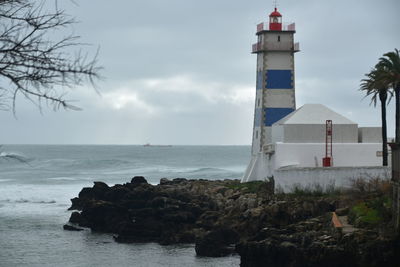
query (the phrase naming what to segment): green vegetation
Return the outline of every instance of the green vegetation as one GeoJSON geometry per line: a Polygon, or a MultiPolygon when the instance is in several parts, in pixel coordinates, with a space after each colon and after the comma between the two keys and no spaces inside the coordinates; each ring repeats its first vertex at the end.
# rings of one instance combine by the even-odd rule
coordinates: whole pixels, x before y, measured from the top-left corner
{"type": "Polygon", "coordinates": [[[358,179],[350,179],[351,187],[348,191],[348,195],[352,196],[354,204],[352,206],[349,213],[349,221],[357,227],[364,227],[371,228],[378,227],[391,221],[391,202],[390,193],[392,190],[391,184],[389,179],[372,178],[368,179],[356,178],[358,179]]]}
{"type": "Polygon", "coordinates": [[[298,197],[311,197],[332,196],[339,195],[341,194],[341,190],[339,188],[335,187],[335,183],[331,182],[326,185],[325,186],[318,183],[308,184],[310,185],[303,186],[300,184],[296,184],[292,185],[289,192],[288,193],[284,193],[283,189],[278,187],[276,190],[276,194],[279,195],[283,196],[283,195],[287,196],[298,197]]]}
{"type": "Polygon", "coordinates": [[[368,78],[361,80],[360,89],[366,92],[366,97],[371,95],[371,104],[373,103],[375,108],[377,103],[377,99],[379,98],[381,109],[381,117],[382,141],[383,139],[382,148],[383,153],[382,162],[382,166],[388,166],[388,159],[387,136],[387,129],[386,110],[388,95],[390,96],[389,101],[393,95],[391,91],[389,91],[389,85],[383,81],[386,74],[382,66],[378,64],[371,72],[364,75],[368,78]]]}
{"type": "Polygon", "coordinates": [[[391,201],[389,197],[385,196],[374,198],[369,200],[363,201],[357,204],[350,210],[349,217],[349,221],[357,227],[376,227],[383,223],[389,222],[391,218],[391,201]]]}
{"type": "Polygon", "coordinates": [[[372,194],[382,195],[381,196],[390,194],[392,190],[391,183],[389,179],[375,178],[371,178],[367,179],[363,178],[353,178],[355,179],[350,179],[350,188],[348,188],[349,193],[357,196],[361,195],[372,194]]]}
{"type": "Polygon", "coordinates": [[[366,78],[361,80],[360,89],[366,92],[366,96],[372,96],[371,103],[376,104],[378,97],[381,104],[382,135],[383,141],[383,165],[387,165],[387,153],[385,145],[386,145],[386,108],[388,96],[390,101],[391,96],[395,96],[395,142],[400,144],[400,54],[398,49],[396,49],[392,52],[386,53],[381,57],[376,65],[369,73],[365,74],[366,78]]]}
{"type": "Polygon", "coordinates": [[[250,181],[252,182],[240,183],[235,183],[228,185],[228,188],[235,190],[240,190],[244,193],[258,193],[266,182],[262,181],[250,181]]]}

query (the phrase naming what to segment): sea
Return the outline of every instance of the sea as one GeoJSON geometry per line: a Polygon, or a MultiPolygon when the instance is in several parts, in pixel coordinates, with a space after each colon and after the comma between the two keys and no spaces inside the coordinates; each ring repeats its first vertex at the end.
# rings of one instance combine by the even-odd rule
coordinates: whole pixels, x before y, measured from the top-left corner
{"type": "Polygon", "coordinates": [[[197,257],[192,244],[162,246],[156,243],[120,244],[113,241],[112,234],[94,233],[87,229],[80,232],[63,231],[63,226],[69,219],[71,212],[67,210],[71,205],[70,199],[77,196],[83,187],[91,187],[94,181],[103,181],[110,185],[126,183],[134,176],[144,176],[149,183],[156,185],[161,178],[217,179],[240,179],[250,159],[250,146],[162,146],[118,145],[5,145],[0,147],[0,266],[165,266],[239,266],[241,258],[237,255],[219,258],[197,257]]]}

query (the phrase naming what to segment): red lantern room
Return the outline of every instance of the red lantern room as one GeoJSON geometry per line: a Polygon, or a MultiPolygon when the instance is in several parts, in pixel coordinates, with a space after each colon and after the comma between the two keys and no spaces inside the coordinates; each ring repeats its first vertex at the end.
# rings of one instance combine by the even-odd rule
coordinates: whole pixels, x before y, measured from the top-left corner
{"type": "Polygon", "coordinates": [[[278,12],[276,6],[274,10],[269,16],[270,18],[269,26],[269,30],[274,31],[281,31],[282,29],[282,15],[278,12]]]}

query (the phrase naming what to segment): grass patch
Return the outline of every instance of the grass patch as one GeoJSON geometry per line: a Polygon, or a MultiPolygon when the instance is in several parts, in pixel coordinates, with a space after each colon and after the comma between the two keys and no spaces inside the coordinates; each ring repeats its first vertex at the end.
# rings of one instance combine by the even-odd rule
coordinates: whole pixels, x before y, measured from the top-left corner
{"type": "Polygon", "coordinates": [[[243,192],[244,193],[258,193],[263,186],[264,185],[267,183],[263,181],[250,181],[252,182],[240,183],[241,182],[228,185],[227,187],[234,190],[239,190],[243,192]]]}
{"type": "Polygon", "coordinates": [[[349,191],[354,194],[362,195],[369,194],[373,193],[383,195],[387,195],[391,193],[392,189],[391,184],[389,179],[375,178],[353,178],[355,179],[350,179],[350,186],[349,191]]]}
{"type": "Polygon", "coordinates": [[[340,195],[341,191],[339,188],[335,187],[335,183],[331,182],[326,185],[322,185],[318,183],[308,184],[310,185],[293,184],[289,190],[289,192],[285,193],[283,189],[278,187],[275,189],[277,195],[284,195],[296,197],[308,197],[306,196],[315,197],[340,195]]]}
{"type": "Polygon", "coordinates": [[[362,201],[352,207],[349,213],[349,221],[357,227],[362,227],[373,228],[378,226],[384,223],[390,222],[391,218],[391,199],[387,196],[382,196],[367,200],[362,201]]]}

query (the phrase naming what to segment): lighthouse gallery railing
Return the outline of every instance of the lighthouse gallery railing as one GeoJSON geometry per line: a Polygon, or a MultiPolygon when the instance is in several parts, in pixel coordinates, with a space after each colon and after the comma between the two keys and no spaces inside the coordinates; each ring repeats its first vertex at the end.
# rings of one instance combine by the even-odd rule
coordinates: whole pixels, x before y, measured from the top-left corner
{"type": "MultiPolygon", "coordinates": [[[[269,30],[269,22],[262,22],[257,25],[257,33],[263,31],[269,30]]],[[[295,31],[295,23],[283,23],[282,26],[282,31],[295,31]]]]}
{"type": "Polygon", "coordinates": [[[269,43],[267,42],[263,44],[260,42],[259,42],[252,45],[252,53],[256,53],[264,51],[292,51],[296,52],[300,50],[300,47],[298,42],[293,44],[293,45],[285,43],[279,44],[273,43],[269,43]]]}

